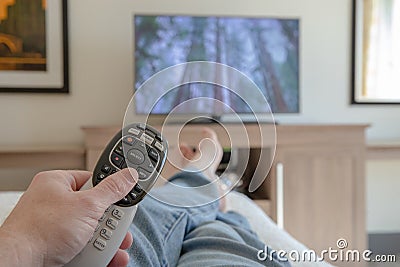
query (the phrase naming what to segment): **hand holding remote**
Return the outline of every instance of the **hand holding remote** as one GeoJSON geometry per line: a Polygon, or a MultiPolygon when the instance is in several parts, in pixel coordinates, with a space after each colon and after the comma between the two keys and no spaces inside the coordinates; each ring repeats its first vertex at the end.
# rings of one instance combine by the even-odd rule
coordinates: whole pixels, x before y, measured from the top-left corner
{"type": "Polygon", "coordinates": [[[97,165],[91,179],[92,174],[84,171],[56,171],[42,172],[35,176],[31,184],[5,222],[0,228],[0,249],[1,266],[60,266],[69,262],[66,266],[78,266],[82,267],[122,265],[127,264],[128,255],[117,248],[121,245],[122,249],[128,248],[132,241],[131,236],[126,234],[137,208],[136,204],[140,202],[155,182],[164,165],[167,153],[167,144],[155,129],[139,124],[128,127],[115,136],[106,148],[97,165]],[[128,165],[139,171],[125,169],[128,165]],[[80,251],[79,256],[74,257],[80,251]],[[86,190],[81,192],[76,190],[86,190]]]}
{"type": "Polygon", "coordinates": [[[86,183],[80,190],[85,190],[101,186],[106,180],[107,176],[111,175],[121,169],[128,167],[135,169],[138,175],[138,180],[136,185],[122,198],[114,204],[108,207],[99,219],[93,235],[83,250],[70,262],[65,266],[70,267],[94,267],[105,266],[110,262],[117,251],[125,236],[132,222],[137,210],[137,204],[144,198],[148,191],[152,188],[160,174],[165,163],[167,155],[167,142],[162,137],[158,131],[148,125],[140,124],[132,124],[127,126],[114,136],[104,150],[97,163],[93,174],[93,178],[86,183]]]}
{"type": "MultiPolygon", "coordinates": [[[[126,169],[105,179],[102,185],[84,192],[76,192],[93,175],[89,172],[81,171],[50,171],[37,174],[11,214],[0,228],[0,257],[2,261],[1,266],[50,266],[63,265],[71,260],[86,244],[104,211],[110,204],[117,201],[127,194],[136,183],[137,176],[133,170],[132,174],[126,169]]],[[[119,250],[109,266],[117,262],[127,263],[128,259],[126,253],[119,250]]],[[[124,241],[122,248],[126,249],[133,242],[129,234],[124,241]]]]}

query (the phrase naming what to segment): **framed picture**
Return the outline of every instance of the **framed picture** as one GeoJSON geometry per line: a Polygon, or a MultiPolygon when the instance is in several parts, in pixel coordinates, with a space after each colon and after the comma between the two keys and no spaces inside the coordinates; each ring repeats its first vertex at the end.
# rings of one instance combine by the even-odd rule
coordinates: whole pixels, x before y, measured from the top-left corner
{"type": "Polygon", "coordinates": [[[400,103],[400,90],[398,89],[400,84],[400,1],[394,0],[353,0],[353,79],[352,104],[396,104],[400,103]]]}
{"type": "Polygon", "coordinates": [[[54,0],[50,1],[42,0],[31,0],[27,1],[17,0],[12,1],[0,1],[0,92],[22,92],[69,93],[68,56],[68,40],[67,17],[67,0],[54,0]]]}

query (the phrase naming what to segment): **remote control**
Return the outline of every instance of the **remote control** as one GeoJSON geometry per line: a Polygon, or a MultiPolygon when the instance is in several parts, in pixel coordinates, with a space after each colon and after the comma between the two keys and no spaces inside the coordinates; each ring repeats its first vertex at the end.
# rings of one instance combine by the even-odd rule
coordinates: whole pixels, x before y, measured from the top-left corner
{"type": "Polygon", "coordinates": [[[132,190],[123,199],[107,208],[100,220],[91,239],[82,251],[70,262],[64,266],[73,267],[93,267],[106,266],[112,259],[122,242],[135,215],[137,209],[137,205],[152,187],[156,181],[165,163],[167,152],[167,142],[158,131],[148,125],[142,124],[131,124],[116,134],[106,147],[99,159],[93,173],[93,177],[79,190],[85,190],[95,186],[108,176],[124,168],[129,167],[137,170],[139,180],[132,190]]]}

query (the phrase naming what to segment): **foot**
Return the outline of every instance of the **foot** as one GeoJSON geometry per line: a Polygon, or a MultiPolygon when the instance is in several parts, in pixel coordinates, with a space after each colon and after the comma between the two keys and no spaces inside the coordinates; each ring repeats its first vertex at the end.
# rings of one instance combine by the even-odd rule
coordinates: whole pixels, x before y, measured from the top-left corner
{"type": "Polygon", "coordinates": [[[191,153],[187,167],[193,167],[200,171],[211,181],[217,178],[216,173],[218,167],[222,159],[223,154],[223,150],[221,145],[215,132],[209,128],[202,128],[202,139],[199,145],[198,151],[193,154],[193,150],[191,150],[191,153]]]}
{"type": "MultiPolygon", "coordinates": [[[[222,159],[223,154],[223,150],[221,145],[215,132],[209,128],[203,128],[202,133],[203,138],[199,145],[199,151],[194,154],[193,161],[192,159],[186,167],[193,167],[201,171],[211,182],[219,178],[216,174],[216,172],[222,159]]],[[[224,211],[226,206],[226,200],[224,196],[226,193],[226,187],[219,179],[216,184],[217,185],[220,198],[219,206],[219,210],[224,211]]]]}
{"type": "Polygon", "coordinates": [[[191,147],[185,143],[181,143],[178,148],[177,146],[169,148],[168,157],[165,164],[161,174],[164,180],[169,180],[172,176],[181,171],[185,169],[185,167],[189,164],[191,160],[193,160],[196,154],[197,150],[196,148],[191,147]]]}
{"type": "MultiPolygon", "coordinates": [[[[212,181],[219,178],[216,174],[217,169],[222,159],[223,154],[223,150],[216,133],[209,128],[202,128],[202,139],[198,147],[199,148],[194,148],[184,143],[182,143],[177,147],[170,148],[168,158],[162,172],[162,177],[165,179],[158,179],[156,186],[162,185],[166,180],[170,179],[173,175],[186,169],[195,169],[202,172],[205,177],[212,181]]],[[[225,206],[225,198],[223,196],[226,190],[223,190],[221,183],[217,182],[216,184],[221,197],[220,202],[220,210],[224,210],[225,206]]]]}

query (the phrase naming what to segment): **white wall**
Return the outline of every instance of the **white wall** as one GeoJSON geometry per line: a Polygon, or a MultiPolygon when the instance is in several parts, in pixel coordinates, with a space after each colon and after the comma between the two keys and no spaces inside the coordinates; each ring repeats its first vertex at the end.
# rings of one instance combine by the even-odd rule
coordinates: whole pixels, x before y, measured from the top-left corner
{"type": "Polygon", "coordinates": [[[386,106],[349,106],[351,61],[351,0],[251,0],[245,1],[235,0],[169,1],[151,0],[145,1],[123,0],[69,0],[70,52],[71,93],[68,95],[0,94],[0,120],[3,124],[0,128],[0,145],[73,144],[82,144],[83,137],[79,127],[83,125],[113,125],[121,124],[125,108],[132,94],[133,79],[132,48],[132,16],[134,12],[200,14],[250,15],[261,16],[265,15],[301,17],[301,105],[302,111],[300,115],[280,115],[275,118],[282,123],[367,123],[373,125],[368,132],[368,138],[372,140],[391,140],[400,139],[400,125],[397,121],[400,107],[386,106]]]}
{"type": "Polygon", "coordinates": [[[400,195],[400,160],[393,160],[384,161],[380,160],[371,160],[367,165],[367,228],[369,232],[378,233],[400,233],[400,217],[398,211],[398,206],[400,195]]]}

